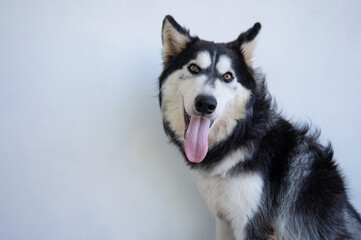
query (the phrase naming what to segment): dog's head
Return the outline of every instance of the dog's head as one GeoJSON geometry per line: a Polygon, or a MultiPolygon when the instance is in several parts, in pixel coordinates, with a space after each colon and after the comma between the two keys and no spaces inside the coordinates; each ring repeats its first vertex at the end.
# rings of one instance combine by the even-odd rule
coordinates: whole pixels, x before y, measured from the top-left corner
{"type": "Polygon", "coordinates": [[[208,151],[216,146],[230,136],[238,122],[245,118],[252,103],[253,96],[256,89],[256,83],[253,73],[252,64],[254,41],[261,27],[259,22],[245,32],[241,33],[237,39],[228,43],[216,43],[202,40],[197,37],[193,37],[170,16],[166,16],[163,22],[162,33],[164,69],[159,79],[159,98],[166,133],[171,137],[172,141],[178,145],[185,154],[190,162],[199,163],[204,159],[208,151]]]}

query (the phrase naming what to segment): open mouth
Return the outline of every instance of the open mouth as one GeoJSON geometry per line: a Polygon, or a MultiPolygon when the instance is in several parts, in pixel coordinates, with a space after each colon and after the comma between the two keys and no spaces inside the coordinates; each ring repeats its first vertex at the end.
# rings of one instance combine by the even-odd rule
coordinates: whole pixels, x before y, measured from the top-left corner
{"type": "MultiPolygon", "coordinates": [[[[190,123],[190,120],[191,116],[187,113],[185,109],[184,110],[184,120],[186,127],[184,133],[184,138],[186,138],[186,134],[188,127],[190,123]]],[[[209,121],[211,122],[210,123],[209,128],[213,125],[214,121],[214,119],[213,119],[209,121]]]]}
{"type": "Polygon", "coordinates": [[[212,125],[215,121],[199,116],[193,115],[189,115],[184,108],[184,119],[186,127],[184,134],[185,140],[185,152],[187,157],[190,162],[199,163],[204,159],[208,151],[208,136],[209,130],[212,125]]]}

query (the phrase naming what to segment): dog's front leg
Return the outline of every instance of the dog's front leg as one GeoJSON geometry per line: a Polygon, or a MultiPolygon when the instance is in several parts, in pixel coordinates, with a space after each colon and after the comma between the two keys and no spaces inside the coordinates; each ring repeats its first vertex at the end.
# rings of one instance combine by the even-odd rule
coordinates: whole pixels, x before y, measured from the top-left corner
{"type": "Polygon", "coordinates": [[[216,239],[219,240],[235,240],[233,233],[233,230],[230,224],[222,220],[217,217],[216,220],[216,239]]]}

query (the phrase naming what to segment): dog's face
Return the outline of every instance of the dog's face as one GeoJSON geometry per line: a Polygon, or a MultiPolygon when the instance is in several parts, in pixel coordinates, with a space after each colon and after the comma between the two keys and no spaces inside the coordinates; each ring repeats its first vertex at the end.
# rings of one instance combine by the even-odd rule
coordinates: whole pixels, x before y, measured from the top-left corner
{"type": "Polygon", "coordinates": [[[215,43],[201,40],[197,37],[193,37],[171,17],[167,16],[164,20],[162,32],[164,69],[159,82],[160,91],[159,95],[161,108],[166,132],[171,136],[172,140],[184,150],[189,161],[199,164],[205,157],[208,150],[225,140],[231,133],[238,121],[244,118],[249,107],[256,84],[252,74],[252,55],[253,41],[260,29],[260,24],[255,24],[254,27],[243,33],[234,41],[226,44],[222,43],[215,43]]]}

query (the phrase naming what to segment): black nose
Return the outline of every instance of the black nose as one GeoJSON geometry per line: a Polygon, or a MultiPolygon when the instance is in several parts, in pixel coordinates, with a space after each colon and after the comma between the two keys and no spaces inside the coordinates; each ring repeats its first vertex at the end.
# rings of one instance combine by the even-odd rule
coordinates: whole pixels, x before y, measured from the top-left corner
{"type": "Polygon", "coordinates": [[[211,96],[201,95],[200,95],[196,97],[195,102],[195,107],[198,112],[205,114],[210,114],[214,112],[216,108],[217,104],[217,102],[215,98],[211,96]]]}

